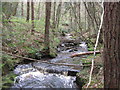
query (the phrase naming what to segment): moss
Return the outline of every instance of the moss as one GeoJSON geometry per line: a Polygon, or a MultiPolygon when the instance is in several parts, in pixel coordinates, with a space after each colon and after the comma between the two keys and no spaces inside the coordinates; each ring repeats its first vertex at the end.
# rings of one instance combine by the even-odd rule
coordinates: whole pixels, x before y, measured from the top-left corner
{"type": "Polygon", "coordinates": [[[80,60],[75,60],[77,61],[72,61],[73,64],[79,64],[80,62],[80,60]]]}
{"type": "Polygon", "coordinates": [[[17,76],[12,72],[9,73],[9,74],[2,76],[2,88],[9,88],[13,85],[14,81],[14,78],[17,76]]]}
{"type": "Polygon", "coordinates": [[[3,68],[2,72],[3,70],[2,74],[5,75],[14,69],[15,65],[20,62],[20,59],[13,58],[13,57],[6,54],[3,54],[2,57],[2,62],[3,60],[2,65],[2,70],[3,68]]]}
{"type": "Polygon", "coordinates": [[[14,78],[17,76],[11,71],[13,71],[16,64],[20,62],[20,60],[16,58],[13,58],[13,57],[6,54],[3,54],[2,57],[2,64],[0,64],[0,68],[2,68],[2,88],[10,88],[14,81],[14,78]]]}
{"type": "Polygon", "coordinates": [[[79,86],[80,87],[81,87],[82,89],[83,85],[85,85],[86,79],[82,77],[78,76],[80,75],[78,73],[76,77],[76,82],[79,86]]]}

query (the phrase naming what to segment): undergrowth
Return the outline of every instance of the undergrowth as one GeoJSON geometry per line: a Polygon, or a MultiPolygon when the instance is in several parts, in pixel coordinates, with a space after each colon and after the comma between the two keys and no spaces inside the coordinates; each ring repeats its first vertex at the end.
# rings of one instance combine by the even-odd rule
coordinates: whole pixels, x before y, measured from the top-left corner
{"type": "MultiPolygon", "coordinates": [[[[2,77],[3,83],[2,81],[3,88],[7,88],[7,86],[9,87],[12,83],[13,85],[13,79],[15,76],[12,71],[14,70],[14,67],[22,62],[22,59],[17,59],[19,58],[14,57],[14,54],[17,55],[21,56],[26,57],[37,59],[41,59],[42,55],[42,53],[41,53],[44,48],[44,27],[45,25],[44,20],[45,22],[44,18],[42,18],[39,20],[34,20],[35,27],[34,30],[34,35],[31,35],[31,21],[28,22],[27,23],[25,18],[13,17],[12,16],[10,20],[5,20],[3,21],[2,36],[2,51],[5,52],[2,56],[2,64],[0,64],[0,65],[2,69],[2,77]],[[13,54],[13,57],[6,54],[9,53],[13,54]]],[[[52,38],[50,46],[51,52],[51,56],[56,56],[56,53],[55,48],[59,43],[59,41],[57,37],[55,37],[53,38],[52,38]]],[[[52,35],[54,34],[50,34],[50,38],[54,36],[52,35]]]]}
{"type": "MultiPolygon", "coordinates": [[[[103,84],[104,86],[103,82],[104,84],[103,80],[104,82],[103,78],[104,80],[103,71],[103,63],[101,57],[100,53],[99,55],[98,53],[97,56],[95,58],[95,63],[93,71],[92,80],[90,85],[89,88],[103,88],[103,84]]],[[[84,70],[80,70],[82,71],[76,75],[78,76],[81,81],[82,79],[82,82],[84,82],[83,88],[87,88],[86,87],[88,83],[89,79],[90,68],[91,70],[90,66],[86,67],[86,66],[82,69],[84,70]]],[[[84,64],[84,65],[91,64],[91,61],[93,57],[93,55],[89,55],[87,58],[83,58],[82,61],[84,64]]]]}

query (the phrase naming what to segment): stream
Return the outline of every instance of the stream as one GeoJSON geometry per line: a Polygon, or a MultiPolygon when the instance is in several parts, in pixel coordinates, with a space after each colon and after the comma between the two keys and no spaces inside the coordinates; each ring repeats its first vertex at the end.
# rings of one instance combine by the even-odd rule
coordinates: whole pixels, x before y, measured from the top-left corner
{"type": "MultiPolygon", "coordinates": [[[[77,68],[61,65],[57,65],[45,63],[39,62],[31,62],[33,63],[18,65],[14,70],[14,74],[18,75],[16,76],[14,80],[14,85],[10,88],[76,88],[80,87],[76,84],[76,74],[82,70],[82,66],[81,68],[77,68]]],[[[77,62],[77,65],[82,65],[82,62],[80,60],[81,57],[77,57],[71,58],[70,55],[74,53],[82,52],[86,52],[87,50],[87,44],[86,46],[85,42],[78,42],[80,43],[72,42],[75,40],[71,39],[70,35],[66,35],[66,37],[65,37],[67,41],[61,43],[58,47],[58,55],[57,57],[50,60],[49,61],[49,62],[56,63],[73,64],[76,62],[77,62]]]]}

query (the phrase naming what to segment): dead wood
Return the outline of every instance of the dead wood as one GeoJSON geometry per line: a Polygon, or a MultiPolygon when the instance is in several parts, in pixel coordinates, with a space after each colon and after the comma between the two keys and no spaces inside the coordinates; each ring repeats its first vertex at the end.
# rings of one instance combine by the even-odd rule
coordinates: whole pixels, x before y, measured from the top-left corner
{"type": "Polygon", "coordinates": [[[88,66],[86,67],[91,66],[91,64],[85,65],[80,65],[72,64],[60,63],[53,63],[48,61],[44,61],[31,58],[21,56],[14,54],[3,51],[2,52],[14,57],[28,60],[38,62],[50,64],[56,65],[60,65],[67,66],[81,68],[79,67],[88,66]]]}
{"type": "MultiPolygon", "coordinates": [[[[82,52],[73,54],[69,57],[73,57],[71,58],[80,56],[85,55],[89,55],[94,53],[94,51],[90,51],[86,52],[82,52]]],[[[97,55],[98,54],[102,52],[103,51],[95,51],[97,55]]]]}

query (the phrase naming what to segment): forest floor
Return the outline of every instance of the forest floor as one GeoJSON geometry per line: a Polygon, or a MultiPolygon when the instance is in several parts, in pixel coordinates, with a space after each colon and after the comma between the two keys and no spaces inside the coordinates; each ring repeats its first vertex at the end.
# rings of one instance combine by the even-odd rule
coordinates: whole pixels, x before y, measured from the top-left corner
{"type": "MultiPolygon", "coordinates": [[[[92,78],[92,80],[90,86],[87,88],[103,88],[104,86],[104,79],[103,68],[103,64],[101,55],[97,55],[95,59],[95,63],[96,65],[94,67],[92,78]]],[[[81,79],[85,80],[85,86],[84,84],[83,88],[86,88],[88,83],[90,72],[91,67],[86,67],[79,73],[78,74],[79,78],[83,78],[81,79]]],[[[85,59],[87,60],[91,60],[91,58],[88,58],[91,56],[87,56],[89,57],[85,59]]]]}
{"type": "MultiPolygon", "coordinates": [[[[38,32],[36,31],[35,34],[31,36],[30,32],[29,32],[31,27],[28,26],[31,26],[30,23],[26,23],[26,21],[21,19],[19,20],[15,18],[13,18],[10,23],[6,24],[3,28],[4,28],[3,35],[3,47],[3,51],[12,53],[13,54],[17,54],[17,55],[31,58],[36,59],[41,59],[41,56],[43,56],[39,53],[38,52],[44,48],[44,42],[43,44],[44,37],[43,33],[44,33],[43,27],[40,28],[36,27],[36,30],[40,31],[42,32],[38,32]]],[[[3,70],[3,87],[9,87],[10,84],[13,83],[15,76],[12,72],[14,70],[15,66],[21,64],[22,60],[23,59],[18,58],[5,54],[4,53],[2,58],[3,62],[3,66],[2,64],[1,66],[3,70]]],[[[97,64],[98,65],[94,67],[93,75],[91,84],[89,88],[103,88],[103,67],[102,58],[100,54],[98,54],[95,59],[95,64],[97,64]]],[[[88,82],[90,70],[90,66],[88,67],[83,67],[83,69],[80,73],[76,74],[84,81],[85,81],[85,86],[84,84],[83,88],[86,88],[86,86],[88,82]]],[[[85,58],[80,59],[83,63],[90,64],[93,57],[93,55],[89,55],[85,58]]],[[[56,38],[55,39],[56,41],[54,42],[59,43],[61,42],[56,38]]],[[[39,26],[39,22],[36,21],[35,25],[38,26],[39,26]]],[[[63,42],[66,41],[65,38],[60,38],[63,39],[63,42]]],[[[75,62],[72,63],[77,64],[79,61],[75,62]]],[[[54,46],[56,45],[52,45],[50,46],[54,46]]],[[[87,49],[91,49],[91,47],[87,49]]],[[[40,25],[43,26],[45,25],[40,25]]],[[[57,47],[52,47],[55,48],[57,47]]],[[[76,41],[78,41],[77,39],[76,41]]],[[[55,56],[54,54],[53,56],[55,56]]]]}

